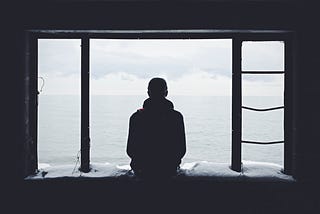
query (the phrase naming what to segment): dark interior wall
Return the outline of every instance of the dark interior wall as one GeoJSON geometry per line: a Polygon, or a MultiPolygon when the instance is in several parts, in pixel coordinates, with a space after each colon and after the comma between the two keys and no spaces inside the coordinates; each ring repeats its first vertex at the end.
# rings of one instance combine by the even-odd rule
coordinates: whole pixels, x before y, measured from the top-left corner
{"type": "Polygon", "coordinates": [[[319,79],[320,75],[318,65],[319,67],[319,29],[315,29],[311,28],[302,28],[306,31],[300,34],[299,47],[299,71],[297,75],[298,77],[298,88],[297,92],[298,96],[297,115],[297,144],[296,148],[297,152],[296,156],[297,160],[297,172],[301,178],[316,180],[318,180],[320,175],[319,168],[320,158],[319,151],[320,147],[319,142],[319,124],[320,120],[319,113],[319,97],[320,93],[319,86],[319,79]]]}
{"type": "MultiPolygon", "coordinates": [[[[71,2],[55,1],[20,3],[16,1],[4,5],[2,16],[2,45],[1,50],[3,62],[2,72],[5,76],[2,86],[5,100],[2,104],[4,116],[4,138],[1,142],[2,146],[2,165],[7,176],[3,177],[9,181],[19,181],[23,173],[23,151],[26,140],[26,122],[23,116],[25,112],[25,86],[24,82],[25,72],[25,37],[24,30],[29,29],[163,29],[278,29],[293,30],[297,32],[296,57],[297,68],[296,72],[295,99],[296,124],[295,155],[295,170],[297,178],[302,182],[307,181],[308,185],[315,184],[320,177],[319,167],[320,159],[319,151],[320,147],[318,134],[319,122],[319,104],[320,90],[318,81],[320,76],[318,67],[320,42],[319,43],[320,34],[318,21],[320,19],[317,5],[302,1],[296,2],[284,1],[278,2],[272,1],[250,2],[243,1],[239,2],[234,1],[216,2],[196,2],[178,1],[170,3],[165,1],[153,2],[121,2],[117,3],[107,2],[71,2]]],[[[256,195],[252,195],[251,200],[256,196],[261,196],[265,189],[256,184],[254,190],[256,195]]],[[[216,190],[217,186],[206,188],[202,185],[201,190],[205,190],[206,194],[210,194],[216,190]]],[[[224,193],[236,194],[231,189],[230,185],[226,184],[226,189],[220,186],[220,191],[228,191],[224,193]]],[[[233,188],[237,187],[240,191],[246,191],[247,186],[238,187],[234,184],[233,188]]],[[[87,185],[99,189],[97,184],[86,184],[87,185]]],[[[289,195],[288,189],[284,189],[285,198],[289,195]]],[[[110,188],[114,191],[119,186],[110,188]]],[[[70,185],[74,185],[82,186],[78,183],[70,185]]],[[[305,207],[311,205],[306,202],[305,207]]],[[[267,196],[273,196],[270,192],[267,196]]],[[[282,203],[285,199],[279,199],[282,203]]]]}
{"type": "Polygon", "coordinates": [[[8,15],[10,18],[10,22],[29,28],[86,29],[146,29],[150,28],[155,29],[172,29],[176,28],[181,29],[189,28],[200,29],[204,28],[225,29],[245,29],[249,28],[253,29],[266,28],[272,29],[283,28],[289,28],[296,26],[297,22],[293,22],[292,18],[298,18],[295,10],[297,4],[287,3],[263,2],[265,3],[253,2],[247,3],[234,1],[226,2],[176,1],[169,3],[165,1],[153,2],[144,1],[115,3],[109,2],[78,2],[74,1],[70,2],[56,2],[47,0],[32,4],[28,3],[16,4],[11,5],[11,9],[8,15]]]}

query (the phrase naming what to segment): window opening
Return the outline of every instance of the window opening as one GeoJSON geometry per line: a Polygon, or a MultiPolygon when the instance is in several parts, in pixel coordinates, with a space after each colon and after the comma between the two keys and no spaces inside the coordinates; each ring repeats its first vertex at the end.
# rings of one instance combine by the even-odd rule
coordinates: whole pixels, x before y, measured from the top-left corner
{"type": "MultiPolygon", "coordinates": [[[[292,168],[292,104],[292,76],[292,53],[291,40],[284,36],[284,44],[283,62],[277,65],[279,67],[267,67],[259,69],[260,67],[253,67],[249,64],[242,64],[241,60],[244,53],[242,53],[242,45],[247,45],[244,35],[231,34],[232,38],[232,149],[231,168],[236,171],[241,171],[241,143],[253,143],[254,141],[242,139],[242,111],[256,111],[259,113],[267,111],[275,111],[284,110],[284,140],[280,140],[267,142],[267,144],[281,143],[284,142],[284,168],[286,173],[290,175],[292,168]],[[285,83],[284,88],[284,107],[280,106],[269,106],[265,107],[249,106],[242,106],[242,80],[244,75],[282,75],[285,83]]],[[[76,36],[77,41],[81,41],[81,73],[81,101],[81,134],[77,136],[81,136],[81,168],[84,172],[89,171],[90,157],[89,110],[89,90],[90,46],[89,48],[90,41],[87,33],[80,33],[81,36],[76,36]]],[[[36,34],[30,37],[29,48],[33,54],[29,56],[30,62],[30,68],[32,73],[33,66],[32,62],[37,62],[38,52],[37,50],[38,46],[34,41],[40,41],[44,38],[50,38],[59,37],[59,35],[54,35],[44,32],[44,34],[36,34]]],[[[29,152],[30,170],[38,168],[37,164],[31,165],[38,160],[37,155],[37,149],[33,149],[37,143],[37,136],[30,136],[31,141],[26,142],[32,144],[29,152]]],[[[250,39],[254,41],[252,38],[257,38],[257,41],[263,41],[267,40],[275,42],[278,40],[276,35],[269,36],[265,34],[261,37],[248,34],[250,39]]],[[[39,61],[39,67],[34,69],[37,73],[32,78],[46,80],[41,73],[41,65],[39,61]],[[37,72],[39,68],[40,77],[37,72]]],[[[105,34],[114,37],[123,35],[118,32],[113,34],[109,32],[105,34]]],[[[146,38],[153,38],[157,33],[151,34],[146,33],[146,38]]],[[[31,96],[31,100],[35,95],[30,84],[31,96]]],[[[204,38],[211,38],[210,34],[204,34],[204,38]]],[[[33,118],[35,112],[30,111],[30,117],[33,118]]],[[[38,86],[38,91],[43,91],[38,84],[33,84],[38,86]]],[[[196,34],[194,39],[198,38],[201,34],[196,34]]],[[[125,38],[135,35],[124,35],[125,38]]],[[[29,108],[33,109],[32,102],[29,108]]],[[[37,125],[37,118],[34,124],[37,125]]],[[[165,34],[164,38],[169,36],[165,34]]]]}
{"type": "Polygon", "coordinates": [[[38,100],[38,154],[38,161],[41,167],[45,164],[49,164],[52,166],[70,164],[74,164],[79,150],[80,132],[80,44],[80,40],[72,39],[38,39],[38,93],[39,91],[38,100]]]}
{"type": "Polygon", "coordinates": [[[108,162],[122,164],[127,164],[131,161],[125,152],[128,130],[129,117],[138,109],[142,108],[143,101],[147,98],[147,84],[152,77],[163,77],[167,80],[169,89],[168,99],[172,101],[176,109],[184,115],[187,143],[187,153],[182,161],[188,163],[196,161],[204,161],[230,163],[231,151],[231,50],[231,39],[142,39],[137,40],[119,39],[90,39],[90,103],[91,158],[92,162],[108,162]]]}
{"type": "Polygon", "coordinates": [[[260,41],[250,42],[236,38],[233,42],[233,100],[233,145],[232,168],[236,171],[241,171],[241,164],[242,156],[252,160],[253,145],[270,146],[253,152],[260,152],[259,158],[265,158],[277,163],[282,162],[284,157],[284,168],[287,173],[290,173],[292,165],[291,157],[292,147],[292,140],[290,132],[287,127],[287,132],[284,128],[292,122],[288,116],[292,117],[291,112],[292,105],[282,105],[292,99],[292,94],[288,93],[284,96],[286,91],[290,91],[291,83],[287,80],[291,78],[290,69],[291,59],[288,50],[291,44],[277,41],[260,41]],[[262,82],[255,85],[250,83],[251,78],[256,78],[262,82]],[[268,140],[270,133],[279,138],[278,140],[268,140]],[[285,149],[281,156],[280,152],[284,147],[277,144],[285,143],[285,149]],[[277,95],[273,97],[261,97],[261,95],[269,95],[277,95]],[[254,140],[247,136],[254,136],[261,139],[254,140]],[[242,155],[242,143],[245,151],[247,155],[242,155]],[[253,112],[260,115],[254,119],[254,114],[249,112],[253,112]],[[286,84],[283,76],[287,74],[286,84]],[[258,96],[257,92],[261,92],[266,91],[258,96]],[[257,97],[249,97],[250,93],[257,97]],[[281,157],[281,159],[277,158],[273,159],[269,157],[281,157]],[[274,86],[270,87],[270,80],[274,86]],[[272,48],[278,51],[271,52],[272,48]],[[261,126],[264,122],[267,125],[261,126]],[[262,108],[257,106],[262,104],[262,108]],[[263,141],[261,138],[268,139],[263,141]],[[270,155],[272,150],[273,155],[270,155]],[[272,102],[277,104],[271,104],[272,102]]]}

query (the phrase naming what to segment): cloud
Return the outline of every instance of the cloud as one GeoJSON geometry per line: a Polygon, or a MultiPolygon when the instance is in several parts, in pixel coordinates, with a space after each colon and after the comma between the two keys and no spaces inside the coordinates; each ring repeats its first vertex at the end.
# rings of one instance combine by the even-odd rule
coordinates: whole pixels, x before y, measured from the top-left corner
{"type": "Polygon", "coordinates": [[[145,41],[137,40],[91,40],[91,73],[93,78],[99,78],[111,73],[119,73],[123,72],[132,74],[140,78],[149,78],[163,74],[172,79],[180,78],[196,69],[204,70],[210,73],[214,73],[229,76],[231,75],[231,42],[228,40],[219,41],[215,40],[143,40],[145,41]],[[225,44],[221,46],[221,42],[225,44]]]}
{"type": "MultiPolygon", "coordinates": [[[[169,79],[164,75],[159,75],[167,80],[168,84],[169,96],[176,95],[211,95],[226,96],[230,95],[231,91],[231,82],[230,78],[219,75],[214,76],[210,74],[203,71],[198,71],[187,74],[182,77],[178,79],[169,79]]],[[[91,79],[91,94],[95,94],[122,95],[147,95],[147,86],[149,79],[138,78],[132,74],[120,73],[111,73],[113,74],[108,74],[102,78],[96,79],[91,79]]]]}
{"type": "MultiPolygon", "coordinates": [[[[221,75],[211,74],[205,71],[196,70],[177,79],[171,79],[164,75],[158,75],[168,80],[169,96],[180,95],[205,96],[231,96],[231,78],[221,75]]],[[[90,95],[142,95],[147,96],[147,85],[149,81],[149,78],[139,78],[132,74],[124,73],[110,73],[98,79],[90,79],[90,95]]],[[[45,79],[45,84],[41,95],[50,94],[80,94],[80,75],[70,75],[67,77],[47,75],[43,75],[45,79]]],[[[242,92],[243,96],[283,96],[283,78],[278,75],[278,79],[271,82],[248,81],[244,80],[242,85],[243,87],[242,92]]]]}
{"type": "MultiPolygon", "coordinates": [[[[90,76],[92,91],[98,94],[144,94],[146,85],[149,79],[156,76],[165,77],[168,81],[173,83],[172,92],[178,94],[193,94],[197,93],[208,94],[229,94],[229,89],[222,89],[231,83],[232,67],[232,39],[190,40],[130,40],[108,39],[91,39],[90,44],[90,76]]],[[[46,82],[56,82],[60,90],[52,88],[55,84],[51,84],[49,92],[52,93],[56,92],[61,93],[65,90],[73,94],[78,92],[71,88],[75,81],[72,79],[80,79],[81,49],[79,39],[39,39],[39,76],[46,76],[46,82]]],[[[263,43],[249,42],[243,44],[243,63],[244,69],[278,70],[283,67],[283,52],[284,44],[279,42],[271,42],[263,43]]],[[[254,89],[260,85],[266,85],[273,94],[280,89],[282,75],[243,75],[243,86],[248,85],[250,90],[263,91],[268,94],[268,90],[263,89],[259,90],[254,89]]]]}
{"type": "Polygon", "coordinates": [[[243,70],[251,70],[255,71],[259,70],[268,71],[284,71],[284,43],[279,41],[265,41],[263,42],[243,42],[242,47],[242,66],[243,70]]]}
{"type": "MultiPolygon", "coordinates": [[[[245,96],[283,96],[284,90],[284,76],[282,75],[273,75],[273,79],[272,80],[260,81],[253,81],[243,80],[242,83],[242,95],[245,96]]],[[[268,77],[266,78],[270,78],[272,77],[268,77]]]]}
{"type": "Polygon", "coordinates": [[[98,79],[91,79],[90,84],[90,93],[94,95],[146,95],[147,89],[148,79],[137,78],[135,75],[124,73],[110,73],[98,79]]]}
{"type": "Polygon", "coordinates": [[[231,96],[231,79],[225,76],[216,74],[212,74],[205,71],[197,70],[184,76],[176,80],[172,80],[168,81],[169,95],[187,95],[198,96],[196,95],[205,96],[231,96]]]}
{"type": "MultiPolygon", "coordinates": [[[[91,40],[90,51],[90,59],[91,77],[96,79],[101,78],[110,73],[129,73],[141,78],[148,78],[162,74],[166,74],[170,78],[176,79],[197,69],[203,70],[212,73],[229,76],[231,75],[231,40],[103,40],[91,40]]],[[[66,76],[80,72],[80,40],[39,40],[39,70],[44,73],[53,73],[66,76]]]]}
{"type": "Polygon", "coordinates": [[[38,49],[38,53],[39,73],[43,73],[60,76],[65,76],[76,75],[81,72],[80,64],[81,66],[81,49],[80,45],[81,41],[78,39],[39,39],[38,49]]]}

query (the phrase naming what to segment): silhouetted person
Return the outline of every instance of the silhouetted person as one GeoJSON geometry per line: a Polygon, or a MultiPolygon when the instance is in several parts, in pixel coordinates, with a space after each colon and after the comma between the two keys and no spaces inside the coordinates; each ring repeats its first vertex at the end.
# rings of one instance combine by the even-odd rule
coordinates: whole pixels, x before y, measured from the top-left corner
{"type": "Polygon", "coordinates": [[[157,178],[164,177],[168,177],[176,175],[178,169],[182,158],[185,154],[186,150],[185,133],[183,118],[182,114],[175,110],[172,102],[166,99],[167,94],[168,94],[166,81],[161,78],[154,78],[150,80],[148,87],[148,92],[149,98],[144,101],[143,108],[134,113],[130,118],[129,129],[129,134],[127,144],[127,153],[131,159],[130,165],[136,175],[144,178],[149,177],[157,178]]]}

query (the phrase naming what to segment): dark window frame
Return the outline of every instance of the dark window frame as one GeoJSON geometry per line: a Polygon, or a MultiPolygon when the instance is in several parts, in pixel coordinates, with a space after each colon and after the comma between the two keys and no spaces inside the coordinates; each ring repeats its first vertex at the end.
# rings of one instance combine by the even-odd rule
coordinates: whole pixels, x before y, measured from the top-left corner
{"type": "Polygon", "coordinates": [[[293,45],[294,32],[282,30],[206,30],[101,30],[97,31],[93,30],[30,30],[26,31],[26,59],[25,63],[26,67],[25,86],[26,86],[25,95],[25,120],[29,121],[26,132],[26,140],[24,144],[24,172],[25,176],[33,174],[38,171],[37,139],[38,131],[38,45],[38,39],[81,39],[81,165],[80,169],[84,172],[90,171],[90,158],[89,153],[90,149],[89,118],[89,49],[90,39],[232,39],[232,146],[231,169],[240,172],[242,167],[241,158],[241,144],[244,143],[241,138],[242,96],[241,76],[242,72],[241,63],[241,45],[243,41],[283,41],[285,44],[285,52],[284,85],[285,85],[284,104],[284,173],[292,175],[293,164],[293,151],[294,129],[293,109],[294,99],[293,100],[294,88],[293,45]]]}
{"type": "Polygon", "coordinates": [[[292,175],[294,162],[293,162],[294,132],[293,95],[294,85],[293,78],[294,80],[293,57],[293,35],[287,34],[277,40],[268,36],[257,37],[253,36],[240,36],[232,40],[232,115],[232,161],[231,168],[235,171],[240,172],[242,169],[241,155],[242,157],[242,143],[246,143],[264,145],[284,143],[284,167],[283,171],[285,174],[292,175]],[[265,109],[258,109],[242,106],[242,74],[251,74],[260,75],[260,74],[275,75],[284,74],[284,106],[276,107],[265,109]],[[246,109],[256,111],[270,111],[275,110],[284,108],[284,141],[278,141],[266,142],[244,141],[242,138],[242,109],[246,109]],[[248,41],[280,41],[284,42],[284,67],[283,71],[244,71],[242,68],[242,43],[248,41]]]}

